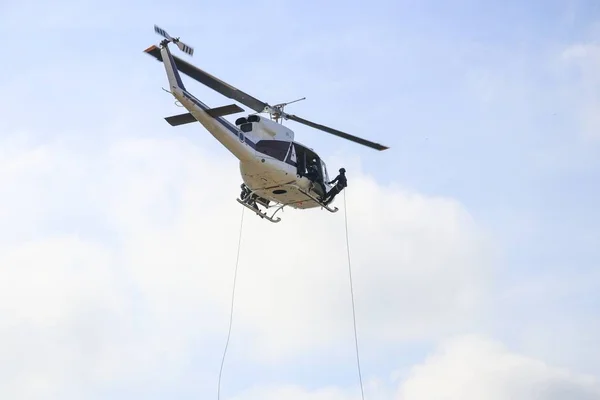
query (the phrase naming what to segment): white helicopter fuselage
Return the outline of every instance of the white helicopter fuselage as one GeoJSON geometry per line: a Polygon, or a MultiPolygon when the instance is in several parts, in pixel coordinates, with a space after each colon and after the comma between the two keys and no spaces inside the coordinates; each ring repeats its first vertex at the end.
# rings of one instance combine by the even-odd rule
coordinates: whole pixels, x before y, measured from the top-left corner
{"type": "Polygon", "coordinates": [[[243,182],[238,202],[261,217],[273,222],[279,222],[282,218],[275,218],[275,214],[285,206],[302,209],[320,207],[332,213],[338,212],[338,207],[328,207],[339,191],[346,187],[345,169],[340,167],[340,175],[331,181],[324,162],[313,150],[295,141],[293,131],[278,122],[285,120],[291,120],[380,151],[389,147],[308,120],[282,111],[285,106],[301,99],[272,106],[242,91],[181,59],[173,57],[168,46],[173,42],[183,53],[193,56],[193,48],[171,36],[163,29],[154,24],[154,31],[163,37],[159,47],[152,45],[144,51],[154,57],[164,65],[169,83],[169,91],[189,112],[164,118],[173,126],[199,122],[227,149],[239,160],[240,171],[243,182]],[[242,108],[235,104],[211,108],[187,91],[181,79],[179,71],[221,94],[246,106],[258,113],[239,118],[233,124],[223,117],[241,112],[242,108]],[[260,210],[259,204],[266,208],[278,207],[270,216],[260,210]],[[268,113],[272,119],[260,117],[261,113],[268,113]],[[329,182],[338,182],[334,189],[329,182]]]}
{"type": "MultiPolygon", "coordinates": [[[[209,107],[186,90],[174,60],[167,46],[162,46],[159,51],[167,74],[170,92],[189,112],[200,123],[226,148],[239,160],[241,177],[246,187],[258,197],[257,201],[270,208],[270,202],[295,208],[305,209],[323,206],[316,200],[331,189],[325,164],[314,151],[294,141],[294,131],[274,121],[256,115],[240,118],[233,124],[224,118],[221,113],[209,107]],[[307,177],[307,168],[310,163],[317,165],[318,185],[307,177]]],[[[146,52],[154,51],[153,45],[146,52]]]]}
{"type": "Polygon", "coordinates": [[[318,161],[326,191],[330,190],[329,179],[325,165],[317,154],[294,140],[294,131],[276,122],[256,115],[240,118],[233,124],[222,117],[213,117],[207,112],[210,108],[177,84],[171,86],[171,93],[213,136],[239,160],[240,171],[243,182],[255,194],[274,203],[285,204],[290,207],[303,209],[321,207],[319,203],[302,193],[298,188],[318,198],[323,192],[323,188],[318,186],[314,187],[311,181],[301,171],[306,164],[307,157],[318,161]]]}

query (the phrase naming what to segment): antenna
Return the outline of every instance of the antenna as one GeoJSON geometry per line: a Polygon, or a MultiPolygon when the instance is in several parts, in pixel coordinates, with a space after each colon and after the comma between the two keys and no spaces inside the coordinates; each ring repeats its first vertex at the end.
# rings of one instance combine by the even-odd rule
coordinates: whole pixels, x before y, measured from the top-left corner
{"type": "Polygon", "coordinates": [[[282,123],[280,122],[284,107],[290,104],[301,101],[306,99],[306,97],[305,97],[298,99],[288,102],[277,104],[272,107],[276,110],[275,112],[271,114],[271,119],[278,123],[282,123]]]}

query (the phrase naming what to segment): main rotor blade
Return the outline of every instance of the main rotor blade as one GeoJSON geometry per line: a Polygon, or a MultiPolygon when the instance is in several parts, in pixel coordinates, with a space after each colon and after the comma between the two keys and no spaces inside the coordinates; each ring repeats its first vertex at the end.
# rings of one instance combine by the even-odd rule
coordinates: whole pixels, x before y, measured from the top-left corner
{"type": "MultiPolygon", "coordinates": [[[[174,61],[179,71],[185,74],[210,88],[231,99],[238,101],[257,112],[263,112],[271,106],[238,89],[230,85],[214,76],[191,64],[173,55],[174,61]]],[[[162,61],[160,49],[154,45],[144,51],[155,57],[158,61],[162,61]]]]}
{"type": "Polygon", "coordinates": [[[388,149],[389,147],[357,137],[323,125],[317,124],[299,117],[292,115],[286,114],[285,118],[298,122],[329,133],[343,138],[363,145],[380,151],[388,149]]]}

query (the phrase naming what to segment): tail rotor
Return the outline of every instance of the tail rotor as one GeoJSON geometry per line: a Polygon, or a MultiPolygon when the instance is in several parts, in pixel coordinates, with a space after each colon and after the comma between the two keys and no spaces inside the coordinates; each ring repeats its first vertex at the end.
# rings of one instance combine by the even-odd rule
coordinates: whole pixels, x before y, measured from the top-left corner
{"type": "Polygon", "coordinates": [[[165,30],[161,28],[156,25],[154,25],[154,29],[156,33],[162,36],[166,39],[167,42],[169,42],[173,43],[178,46],[179,49],[185,53],[191,56],[193,56],[194,49],[191,47],[180,41],[179,37],[175,38],[171,37],[165,30]]]}

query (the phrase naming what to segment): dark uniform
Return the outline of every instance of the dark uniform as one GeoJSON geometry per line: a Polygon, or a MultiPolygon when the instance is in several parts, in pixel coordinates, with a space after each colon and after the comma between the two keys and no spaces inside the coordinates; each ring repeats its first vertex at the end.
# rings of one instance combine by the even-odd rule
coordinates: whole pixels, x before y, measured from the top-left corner
{"type": "Polygon", "coordinates": [[[323,200],[324,205],[328,205],[334,199],[336,195],[344,189],[347,185],[347,179],[345,175],[346,169],[342,168],[338,171],[341,173],[332,181],[328,183],[330,184],[337,183],[327,194],[323,200]]]}
{"type": "Polygon", "coordinates": [[[313,184],[318,185],[321,189],[322,194],[318,197],[324,198],[326,195],[326,188],[319,172],[319,165],[317,160],[313,159],[307,169],[308,169],[306,176],[313,184]]]}

